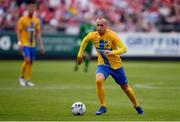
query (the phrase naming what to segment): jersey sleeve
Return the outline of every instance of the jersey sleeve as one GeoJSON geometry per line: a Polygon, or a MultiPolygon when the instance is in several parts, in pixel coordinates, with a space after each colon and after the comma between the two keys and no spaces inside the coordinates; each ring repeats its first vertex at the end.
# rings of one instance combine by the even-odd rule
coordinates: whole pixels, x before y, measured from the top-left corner
{"type": "Polygon", "coordinates": [[[127,48],[126,47],[122,41],[118,36],[117,34],[113,34],[114,40],[115,45],[117,45],[117,49],[112,51],[114,55],[118,55],[123,54],[127,52],[127,48]]]}
{"type": "Polygon", "coordinates": [[[18,22],[18,30],[23,30],[23,26],[22,19],[21,17],[18,22]]]}
{"type": "Polygon", "coordinates": [[[84,51],[89,41],[91,41],[92,36],[92,32],[91,32],[86,36],[85,36],[83,40],[79,49],[78,56],[78,57],[82,57],[84,51]]]}

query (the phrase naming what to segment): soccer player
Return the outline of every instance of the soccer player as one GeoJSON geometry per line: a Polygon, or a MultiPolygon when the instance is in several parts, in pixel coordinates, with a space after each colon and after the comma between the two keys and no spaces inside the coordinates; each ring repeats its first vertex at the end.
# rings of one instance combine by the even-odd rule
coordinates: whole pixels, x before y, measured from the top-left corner
{"type": "Polygon", "coordinates": [[[78,54],[77,59],[78,64],[80,64],[84,61],[82,56],[85,48],[89,41],[92,41],[97,51],[98,59],[98,64],[96,72],[96,84],[97,94],[99,98],[100,102],[101,105],[99,109],[96,113],[96,115],[102,115],[102,114],[107,112],[105,96],[105,93],[104,82],[108,77],[110,75],[112,76],[117,84],[121,86],[121,87],[127,95],[133,104],[134,107],[138,114],[143,114],[144,112],[140,105],[132,88],[128,85],[128,81],[124,70],[122,65],[122,61],[120,57],[120,55],[126,53],[127,51],[126,47],[125,46],[116,33],[109,29],[108,28],[107,20],[104,18],[98,18],[96,22],[96,27],[97,31],[91,32],[84,38],[79,50],[78,54]]]}
{"type": "MultiPolygon", "coordinates": [[[[78,40],[82,41],[84,37],[85,36],[90,32],[95,30],[96,28],[92,23],[92,18],[89,17],[85,19],[87,20],[80,25],[80,30],[78,38],[79,38],[78,40]]],[[[84,56],[84,61],[85,59],[84,65],[85,63],[84,72],[86,72],[88,71],[88,68],[92,52],[93,46],[92,42],[88,43],[88,44],[85,49],[84,56]]],[[[78,69],[78,63],[76,62],[74,70],[77,71],[78,69]]]]}
{"type": "Polygon", "coordinates": [[[19,46],[20,53],[23,55],[24,59],[22,66],[21,72],[19,80],[21,86],[30,86],[30,87],[34,86],[34,85],[30,80],[32,69],[32,65],[35,58],[35,38],[37,36],[38,41],[40,45],[40,49],[42,54],[45,52],[43,43],[41,35],[40,24],[40,22],[38,18],[34,16],[33,15],[36,8],[36,4],[33,2],[28,4],[28,15],[26,16],[21,17],[18,22],[17,33],[18,42],[19,46]]]}

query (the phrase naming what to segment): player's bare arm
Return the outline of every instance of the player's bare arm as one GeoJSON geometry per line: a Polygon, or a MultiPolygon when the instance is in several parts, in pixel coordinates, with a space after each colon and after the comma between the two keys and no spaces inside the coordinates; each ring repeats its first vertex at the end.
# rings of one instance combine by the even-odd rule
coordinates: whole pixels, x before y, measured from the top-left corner
{"type": "Polygon", "coordinates": [[[44,54],[45,53],[45,49],[43,44],[41,31],[39,30],[37,30],[37,36],[40,47],[41,54],[44,54]]]}
{"type": "Polygon", "coordinates": [[[18,27],[17,29],[17,33],[18,43],[20,53],[23,55],[23,49],[22,40],[20,39],[20,35],[22,31],[22,29],[21,31],[18,27]]]}

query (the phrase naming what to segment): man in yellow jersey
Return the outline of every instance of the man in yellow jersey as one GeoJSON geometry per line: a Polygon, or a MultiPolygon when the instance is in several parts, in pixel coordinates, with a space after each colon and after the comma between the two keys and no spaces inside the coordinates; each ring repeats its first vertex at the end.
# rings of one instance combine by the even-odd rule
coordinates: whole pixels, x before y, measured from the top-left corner
{"type": "Polygon", "coordinates": [[[96,22],[96,25],[97,31],[91,32],[84,38],[79,50],[78,54],[77,59],[78,64],[81,64],[83,61],[83,53],[89,41],[92,41],[97,51],[98,59],[98,64],[96,74],[96,84],[97,94],[99,98],[101,106],[97,112],[96,111],[96,115],[102,115],[102,114],[107,112],[105,96],[105,93],[104,82],[109,75],[111,75],[114,79],[117,84],[120,85],[131,101],[133,103],[134,107],[138,114],[143,114],[144,112],[140,105],[132,88],[128,85],[128,81],[124,70],[122,65],[122,61],[120,57],[120,55],[127,52],[127,50],[125,46],[116,33],[109,29],[108,28],[107,20],[104,18],[98,18],[96,22]]]}
{"type": "Polygon", "coordinates": [[[18,22],[17,33],[19,48],[20,51],[24,58],[23,64],[22,65],[21,74],[19,80],[21,86],[34,86],[34,85],[30,80],[32,69],[32,65],[35,58],[35,37],[37,36],[38,41],[40,45],[41,54],[45,52],[44,47],[42,40],[40,26],[40,22],[38,18],[34,16],[33,15],[36,8],[36,4],[34,3],[29,3],[28,6],[28,15],[26,16],[21,17],[18,22]]]}

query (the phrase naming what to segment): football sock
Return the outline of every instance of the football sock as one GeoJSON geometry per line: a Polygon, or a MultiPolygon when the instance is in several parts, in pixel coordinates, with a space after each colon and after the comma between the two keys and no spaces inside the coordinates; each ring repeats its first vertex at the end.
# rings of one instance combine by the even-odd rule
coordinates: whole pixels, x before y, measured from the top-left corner
{"type": "Polygon", "coordinates": [[[86,58],[85,61],[85,67],[87,68],[89,64],[90,60],[86,58]]]}
{"type": "Polygon", "coordinates": [[[29,81],[31,76],[32,68],[32,63],[28,63],[26,74],[26,80],[29,81]]]}
{"type": "Polygon", "coordinates": [[[105,106],[104,107],[106,106],[105,95],[105,91],[103,81],[99,81],[101,80],[97,81],[96,82],[96,88],[97,94],[99,98],[101,106],[105,106]]]}
{"type": "Polygon", "coordinates": [[[124,90],[127,95],[133,104],[135,108],[136,107],[140,105],[139,104],[137,100],[136,96],[133,90],[129,85],[128,88],[125,90],[124,90]]]}
{"type": "Polygon", "coordinates": [[[78,64],[76,62],[74,69],[76,71],[78,71],[78,64]]]}
{"type": "Polygon", "coordinates": [[[21,72],[20,76],[23,78],[24,78],[27,67],[27,62],[24,60],[21,67],[21,72]]]}
{"type": "Polygon", "coordinates": [[[90,62],[89,58],[85,58],[85,66],[84,71],[87,72],[88,70],[89,62],[90,62]]]}

